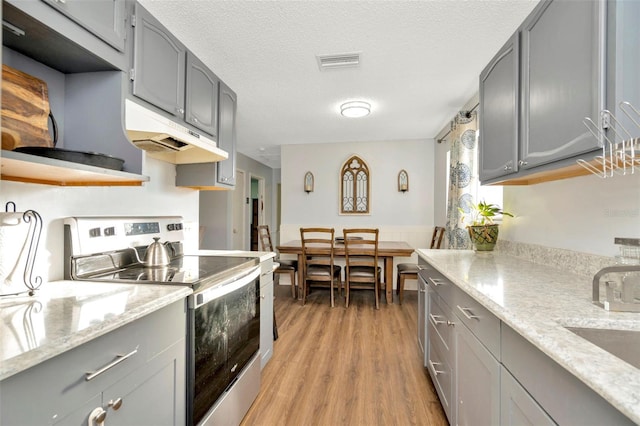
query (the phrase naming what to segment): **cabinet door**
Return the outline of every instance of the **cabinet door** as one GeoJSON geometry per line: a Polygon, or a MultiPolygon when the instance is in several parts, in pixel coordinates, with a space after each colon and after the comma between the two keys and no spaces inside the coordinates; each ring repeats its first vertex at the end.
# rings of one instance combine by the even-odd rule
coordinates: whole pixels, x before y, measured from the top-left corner
{"type": "Polygon", "coordinates": [[[499,424],[500,418],[500,364],[471,333],[462,323],[458,323],[455,328],[455,345],[456,403],[455,408],[457,412],[456,417],[458,425],[469,425],[478,426],[499,424]]]}
{"type": "MultiPolygon", "coordinates": [[[[267,281],[265,285],[261,284],[260,293],[260,341],[261,363],[261,370],[265,367],[266,363],[270,360],[273,354],[274,337],[273,330],[273,321],[274,319],[273,304],[274,291],[272,278],[266,278],[267,281]]],[[[265,279],[261,277],[261,280],[265,279]]]]}
{"type": "Polygon", "coordinates": [[[513,426],[534,425],[538,426],[547,425],[555,425],[555,423],[539,405],[513,377],[504,367],[501,367],[501,409],[500,424],[503,426],[513,426]]]}
{"type": "Polygon", "coordinates": [[[218,105],[219,79],[195,56],[191,52],[187,52],[186,75],[186,88],[185,121],[215,137],[217,136],[218,126],[218,105]]]}
{"type": "Polygon", "coordinates": [[[93,0],[89,1],[83,0],[43,0],[47,3],[113,47],[122,52],[125,50],[125,0],[93,0]]]}
{"type": "Polygon", "coordinates": [[[598,148],[598,142],[589,132],[583,123],[585,116],[596,120],[604,106],[604,35],[601,30],[604,26],[604,2],[592,1],[551,0],[543,2],[523,25],[522,40],[522,90],[523,100],[520,157],[520,166],[525,169],[581,154],[598,148]]]}
{"type": "Polygon", "coordinates": [[[184,120],[186,48],[146,10],[136,3],[135,11],[134,52],[133,94],[161,109],[184,120]]]}
{"type": "Polygon", "coordinates": [[[143,366],[119,382],[104,391],[102,405],[107,412],[106,425],[184,425],[186,421],[185,357],[186,353],[184,340],[183,339],[148,362],[143,366]]]}
{"type": "Polygon", "coordinates": [[[423,364],[426,368],[428,361],[428,347],[427,324],[427,319],[429,314],[428,309],[428,287],[423,278],[419,275],[418,282],[418,301],[417,338],[421,356],[423,360],[423,364]]]}
{"type": "Polygon", "coordinates": [[[481,181],[506,175],[517,172],[518,151],[519,89],[519,33],[517,32],[509,40],[487,66],[480,75],[480,98],[479,131],[480,159],[479,176],[481,181]]]}
{"type": "Polygon", "coordinates": [[[228,159],[217,163],[217,174],[216,179],[219,184],[231,186],[235,186],[235,164],[236,142],[236,127],[235,123],[237,103],[236,94],[227,86],[221,82],[220,84],[219,107],[219,130],[218,147],[226,151],[229,155],[228,159]]]}

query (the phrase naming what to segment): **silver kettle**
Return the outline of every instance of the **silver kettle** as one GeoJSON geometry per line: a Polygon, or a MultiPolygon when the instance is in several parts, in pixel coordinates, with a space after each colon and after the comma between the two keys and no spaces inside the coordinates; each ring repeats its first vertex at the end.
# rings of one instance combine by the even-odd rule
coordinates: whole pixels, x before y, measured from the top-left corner
{"type": "Polygon", "coordinates": [[[141,260],[136,249],[132,247],[131,248],[134,252],[137,261],[147,267],[163,267],[169,265],[171,260],[167,246],[170,242],[160,243],[159,241],[160,237],[153,237],[154,242],[147,247],[144,260],[141,260]]]}

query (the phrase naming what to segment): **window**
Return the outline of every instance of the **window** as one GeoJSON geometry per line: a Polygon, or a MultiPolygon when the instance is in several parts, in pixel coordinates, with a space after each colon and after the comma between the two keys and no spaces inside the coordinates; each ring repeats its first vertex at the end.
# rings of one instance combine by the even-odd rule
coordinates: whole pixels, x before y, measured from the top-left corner
{"type": "Polygon", "coordinates": [[[340,214],[369,214],[370,190],[370,180],[369,169],[365,162],[357,156],[353,156],[346,161],[342,167],[340,176],[341,192],[341,201],[340,214]]]}

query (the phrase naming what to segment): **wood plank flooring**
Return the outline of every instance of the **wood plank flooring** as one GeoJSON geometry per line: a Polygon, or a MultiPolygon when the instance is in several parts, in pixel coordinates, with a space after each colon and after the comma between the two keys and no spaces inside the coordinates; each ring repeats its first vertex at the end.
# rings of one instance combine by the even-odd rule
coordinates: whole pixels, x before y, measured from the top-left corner
{"type": "Polygon", "coordinates": [[[265,425],[326,426],[343,425],[448,425],[447,421],[427,371],[422,367],[417,341],[417,291],[406,291],[403,305],[381,303],[378,312],[374,307],[373,293],[369,291],[353,291],[349,308],[344,309],[344,299],[336,298],[336,308],[330,308],[329,290],[314,289],[305,306],[290,297],[290,287],[275,285],[275,307],[279,338],[274,344],[274,355],[263,371],[261,390],[256,400],[242,422],[242,426],[265,425]]]}

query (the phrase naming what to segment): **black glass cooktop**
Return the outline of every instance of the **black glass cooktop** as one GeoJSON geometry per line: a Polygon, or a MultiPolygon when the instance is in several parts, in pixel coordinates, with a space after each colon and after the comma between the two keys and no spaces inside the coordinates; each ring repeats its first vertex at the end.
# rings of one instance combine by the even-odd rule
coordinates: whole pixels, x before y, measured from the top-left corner
{"type": "Polygon", "coordinates": [[[132,265],[120,270],[98,275],[83,277],[87,280],[107,282],[122,282],[142,284],[162,284],[191,286],[195,289],[206,283],[211,284],[234,276],[259,264],[258,258],[250,257],[208,256],[186,255],[173,259],[169,266],[163,267],[146,267],[142,265],[132,265]]]}

